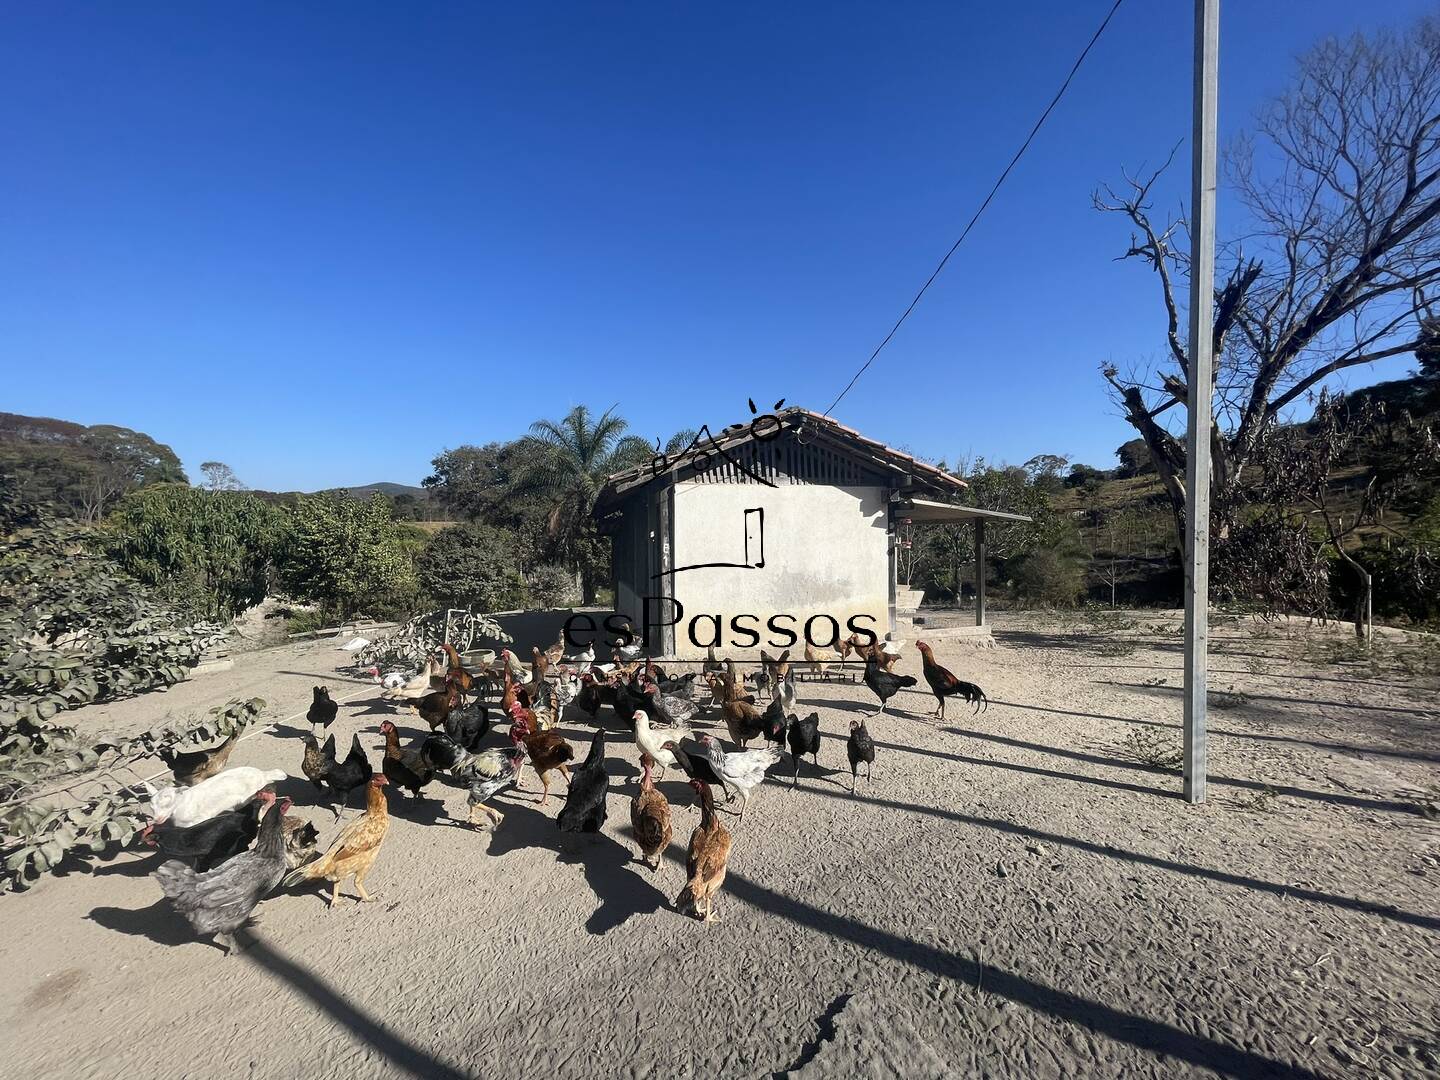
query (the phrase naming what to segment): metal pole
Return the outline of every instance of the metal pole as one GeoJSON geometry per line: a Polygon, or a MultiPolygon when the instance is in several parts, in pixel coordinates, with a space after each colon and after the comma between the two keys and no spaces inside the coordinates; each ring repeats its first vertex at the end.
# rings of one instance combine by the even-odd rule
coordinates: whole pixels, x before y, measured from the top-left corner
{"type": "Polygon", "coordinates": [[[986,618],[986,521],[977,518],[974,531],[974,542],[976,566],[976,604],[975,623],[977,627],[984,627],[986,618]]]}
{"type": "Polygon", "coordinates": [[[1184,798],[1191,803],[1204,802],[1207,764],[1206,731],[1208,659],[1208,577],[1213,371],[1212,353],[1215,231],[1219,0],[1196,0],[1193,106],[1190,293],[1187,449],[1187,483],[1184,697],[1184,798]]]}

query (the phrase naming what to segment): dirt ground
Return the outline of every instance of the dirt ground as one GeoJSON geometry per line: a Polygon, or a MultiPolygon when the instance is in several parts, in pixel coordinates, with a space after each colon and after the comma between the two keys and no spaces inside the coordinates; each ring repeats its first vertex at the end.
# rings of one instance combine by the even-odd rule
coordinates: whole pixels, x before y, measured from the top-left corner
{"type": "MultiPolygon", "coordinates": [[[[934,700],[919,691],[895,699],[903,712],[870,723],[879,747],[873,782],[851,797],[843,742],[850,718],[874,706],[864,685],[801,683],[800,704],[822,714],[821,775],[803,765],[798,791],[774,779],[759,790],[736,836],[716,925],[701,925],[673,911],[695,809],[683,782],[661,784],[675,808],[675,844],[657,873],[635,862],[627,825],[638,753],[619,731],[609,743],[610,818],[602,836],[560,838],[556,802],[538,809],[533,771],[523,792],[499,797],[508,819],[494,833],[466,828],[464,789],[436,784],[419,804],[391,790],[392,827],[368,885],[381,902],[327,909],[319,891],[282,892],[262,904],[252,946],[233,959],[191,936],[150,875],[156,857],[126,854],[3,898],[0,1057],[9,1076],[292,1077],[465,1076],[803,1077],[1440,1076],[1440,825],[1421,811],[1440,798],[1437,682],[1388,634],[1374,663],[1356,663],[1342,630],[1231,621],[1214,631],[1210,798],[1201,807],[1182,802],[1178,774],[1141,763],[1179,745],[1180,640],[1175,617],[1144,613],[1107,620],[1001,616],[995,650],[941,645],[939,660],[985,688],[992,701],[979,716],[953,702],[943,723],[926,718],[934,700]]],[[[235,667],[154,695],[78,713],[85,727],[120,730],[240,695],[266,697],[277,721],[303,711],[320,680],[344,701],[336,728],[341,747],[355,730],[379,762],[379,721],[394,714],[369,685],[336,674],[346,655],[325,641],[237,655],[235,667]]],[[[288,768],[296,778],[281,786],[330,838],[335,828],[299,773],[303,719],[240,743],[231,763],[288,768]]],[[[592,729],[566,725],[582,756],[592,729]]],[[[912,642],[900,670],[919,673],[912,642]]],[[[413,737],[417,718],[396,718],[413,737]]]]}

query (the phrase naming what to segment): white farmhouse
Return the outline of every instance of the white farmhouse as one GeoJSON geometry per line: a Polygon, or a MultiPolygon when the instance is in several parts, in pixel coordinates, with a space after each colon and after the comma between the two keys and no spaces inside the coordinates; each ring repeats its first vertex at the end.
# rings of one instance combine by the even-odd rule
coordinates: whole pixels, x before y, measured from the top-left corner
{"type": "MultiPolygon", "coordinates": [[[[981,566],[986,519],[1025,520],[1014,516],[935,501],[960,494],[967,486],[958,478],[808,410],[793,407],[715,433],[703,431],[687,451],[608,478],[595,507],[602,531],[613,537],[615,609],[639,631],[651,655],[682,659],[702,658],[712,642],[721,656],[790,649],[799,658],[806,639],[821,647],[860,629],[886,639],[897,629],[896,538],[900,522],[974,520],[981,566]]],[[[977,583],[977,625],[984,626],[984,580],[977,583]]]]}

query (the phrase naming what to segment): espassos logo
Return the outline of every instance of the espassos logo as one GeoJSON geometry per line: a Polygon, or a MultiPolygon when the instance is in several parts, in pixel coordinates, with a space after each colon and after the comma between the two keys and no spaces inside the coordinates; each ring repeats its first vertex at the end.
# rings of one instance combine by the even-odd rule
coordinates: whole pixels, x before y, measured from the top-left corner
{"type": "MultiPolygon", "coordinates": [[[[722,615],[702,612],[685,622],[685,636],[695,648],[725,647],[754,648],[762,643],[762,617],[743,613],[728,617],[728,628],[734,640],[726,641],[727,619],[722,615]]],[[[797,616],[780,612],[763,621],[763,629],[771,635],[764,643],[775,649],[793,648],[802,638],[814,648],[831,648],[841,643],[843,631],[839,620],[827,614],[812,615],[802,624],[797,616]]],[[[725,462],[755,482],[773,489],[778,485],[754,471],[719,445],[709,427],[705,424],[685,448],[672,455],[664,453],[657,437],[655,455],[647,465],[653,478],[668,470],[672,461],[698,450],[689,464],[701,474],[725,462]]],[[[764,570],[765,519],[763,506],[745,509],[745,543],[742,561],[701,562],[652,574],[652,581],[699,569],[764,570]]],[[[649,642],[653,631],[680,625],[685,615],[683,604],[676,598],[650,595],[642,599],[642,639],[649,642]]],[[[752,398],[747,401],[753,418],[748,426],[753,440],[764,443],[777,438],[785,428],[778,411],[785,405],[782,397],[766,414],[759,413],[752,398]]],[[[616,612],[604,618],[605,645],[611,648],[629,646],[637,637],[628,618],[616,612]]],[[[577,649],[582,645],[571,636],[578,630],[590,635],[599,629],[591,615],[576,612],[566,621],[563,631],[568,648],[577,649]]],[[[876,631],[863,623],[875,623],[874,615],[853,615],[843,626],[864,647],[880,640],[876,631]]],[[[735,423],[722,430],[729,433],[747,426],[735,423]]]]}

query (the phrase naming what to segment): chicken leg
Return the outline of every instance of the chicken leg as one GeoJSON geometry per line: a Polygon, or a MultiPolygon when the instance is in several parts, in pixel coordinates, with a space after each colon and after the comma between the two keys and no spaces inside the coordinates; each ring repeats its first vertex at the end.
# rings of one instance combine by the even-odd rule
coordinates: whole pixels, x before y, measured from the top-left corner
{"type": "Polygon", "coordinates": [[[363,881],[364,875],[356,875],[354,880],[355,886],[359,896],[358,903],[364,903],[374,902],[379,898],[369,895],[364,887],[363,881]]]}

